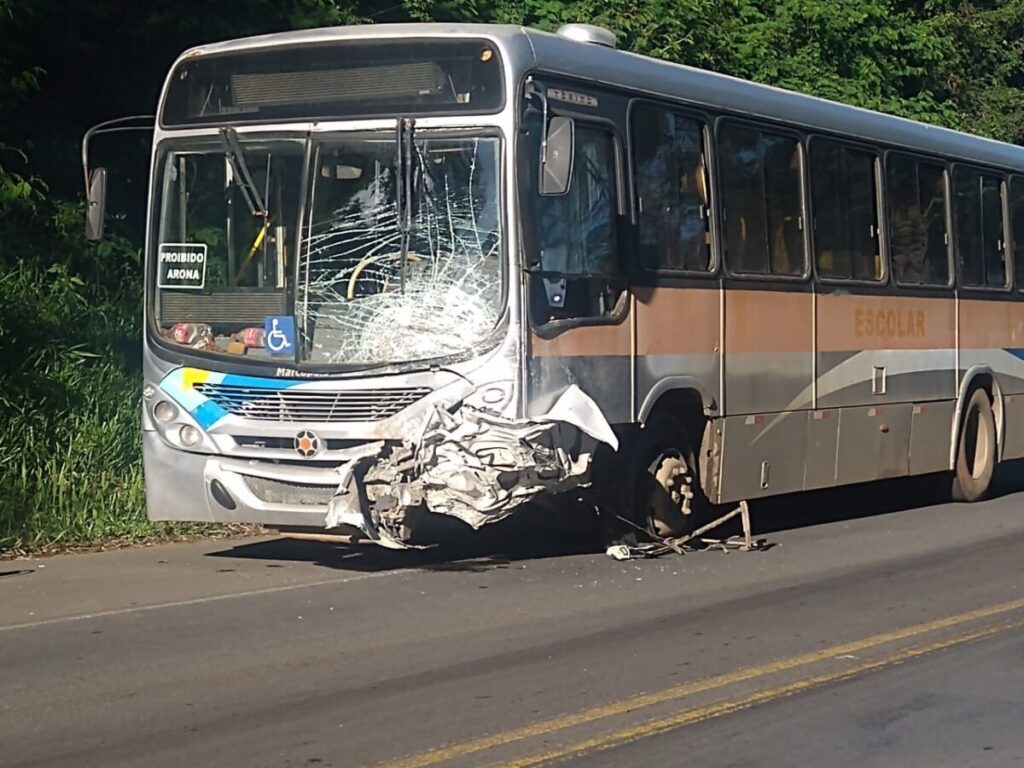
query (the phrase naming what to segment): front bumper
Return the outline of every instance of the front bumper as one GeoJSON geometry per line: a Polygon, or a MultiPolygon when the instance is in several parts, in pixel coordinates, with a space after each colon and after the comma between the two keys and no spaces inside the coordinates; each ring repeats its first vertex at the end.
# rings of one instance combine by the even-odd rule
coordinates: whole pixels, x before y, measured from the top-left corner
{"type": "Polygon", "coordinates": [[[149,514],[154,520],[199,520],[261,523],[277,527],[310,526],[361,531],[368,539],[393,548],[407,547],[411,518],[422,511],[453,517],[475,529],[504,518],[536,496],[557,494],[588,484],[592,456],[600,443],[617,450],[617,438],[595,403],[576,386],[569,387],[545,416],[529,419],[512,419],[466,403],[452,411],[438,405],[417,440],[396,442],[372,441],[339,450],[330,463],[281,463],[175,451],[151,431],[145,434],[144,446],[149,514]]]}

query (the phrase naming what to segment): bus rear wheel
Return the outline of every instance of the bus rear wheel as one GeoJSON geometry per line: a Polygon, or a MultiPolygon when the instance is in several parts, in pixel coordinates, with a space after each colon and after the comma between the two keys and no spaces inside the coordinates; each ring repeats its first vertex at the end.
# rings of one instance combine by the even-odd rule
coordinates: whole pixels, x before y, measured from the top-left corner
{"type": "Polygon", "coordinates": [[[989,492],[997,461],[997,445],[996,428],[992,405],[987,392],[980,388],[971,393],[961,421],[952,492],[955,501],[973,502],[985,498],[989,492]]]}

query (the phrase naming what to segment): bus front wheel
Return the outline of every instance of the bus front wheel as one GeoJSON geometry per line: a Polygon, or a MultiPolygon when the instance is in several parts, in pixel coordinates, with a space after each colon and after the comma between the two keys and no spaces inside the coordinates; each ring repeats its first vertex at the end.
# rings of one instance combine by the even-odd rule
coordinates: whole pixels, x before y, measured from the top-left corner
{"type": "Polygon", "coordinates": [[[992,405],[987,392],[979,387],[974,391],[969,399],[961,421],[953,483],[952,495],[955,501],[973,502],[983,499],[989,492],[997,461],[997,445],[996,428],[992,405]]]}
{"type": "Polygon", "coordinates": [[[695,452],[689,435],[680,420],[666,414],[661,414],[652,418],[638,436],[633,468],[631,473],[634,486],[631,500],[635,519],[651,532],[660,536],[677,536],[693,530],[696,523],[705,517],[710,505],[700,485],[695,452]]]}

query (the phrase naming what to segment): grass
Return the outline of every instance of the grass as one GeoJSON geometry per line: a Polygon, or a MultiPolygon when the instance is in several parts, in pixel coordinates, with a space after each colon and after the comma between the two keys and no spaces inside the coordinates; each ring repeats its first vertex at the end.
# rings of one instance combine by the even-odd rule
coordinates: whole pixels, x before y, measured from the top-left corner
{"type": "Polygon", "coordinates": [[[0,556],[182,535],[204,530],[202,526],[155,524],[146,520],[139,423],[142,379],[139,358],[139,322],[141,290],[137,253],[124,245],[105,243],[99,247],[88,245],[66,221],[78,212],[52,207],[46,216],[35,209],[0,217],[0,556]]]}

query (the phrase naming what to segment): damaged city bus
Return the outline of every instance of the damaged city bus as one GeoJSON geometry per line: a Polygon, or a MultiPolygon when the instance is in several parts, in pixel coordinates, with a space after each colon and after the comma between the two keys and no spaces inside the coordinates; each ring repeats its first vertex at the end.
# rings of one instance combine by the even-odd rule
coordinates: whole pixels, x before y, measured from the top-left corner
{"type": "MultiPolygon", "coordinates": [[[[984,497],[998,459],[1024,455],[1024,149],[617,51],[610,31],[571,24],[552,34],[510,26],[429,24],[335,28],[271,35],[199,47],[182,54],[167,78],[155,120],[146,266],[143,435],[147,504],[151,519],[256,522],[275,528],[352,535],[395,547],[410,546],[423,519],[451,516],[474,528],[505,518],[526,503],[571,492],[635,526],[666,535],[685,531],[715,505],[774,494],[912,474],[952,472],[954,490],[966,500],[984,497]]],[[[102,229],[105,171],[89,168],[84,146],[92,237],[102,229]]]]}

